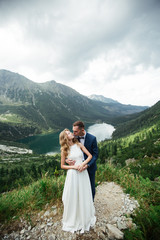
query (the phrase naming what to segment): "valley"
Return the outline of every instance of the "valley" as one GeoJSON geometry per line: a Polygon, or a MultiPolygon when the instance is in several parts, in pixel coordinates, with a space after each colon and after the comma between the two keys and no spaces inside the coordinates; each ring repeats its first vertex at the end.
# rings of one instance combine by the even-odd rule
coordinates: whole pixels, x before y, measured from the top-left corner
{"type": "Polygon", "coordinates": [[[108,103],[91,99],[79,93],[70,87],[60,84],[53,80],[45,83],[36,83],[28,79],[21,75],[5,70],[0,70],[0,140],[14,141],[20,139],[33,135],[44,133],[57,131],[65,127],[71,126],[74,121],[80,119],[89,124],[104,122],[116,126],[119,122],[123,122],[123,117],[125,118],[126,114],[130,114],[140,112],[149,107],[127,105],[121,104],[115,101],[112,101],[108,103]]]}
{"type": "MultiPolygon", "coordinates": [[[[1,85],[0,90],[0,144],[8,146],[5,150],[2,146],[0,153],[0,187],[1,191],[0,200],[0,216],[1,220],[0,227],[2,230],[2,239],[7,239],[3,236],[15,236],[13,232],[17,231],[17,234],[28,236],[28,231],[38,231],[39,236],[50,234],[50,229],[46,227],[46,232],[39,228],[37,216],[45,209],[52,212],[52,206],[56,206],[58,212],[62,210],[62,195],[66,172],[60,169],[60,154],[50,155],[39,154],[27,152],[24,153],[8,151],[11,145],[19,148],[25,148],[25,144],[17,142],[19,139],[44,132],[58,131],[67,126],[71,126],[73,121],[77,119],[81,119],[87,124],[103,123],[111,124],[115,129],[111,138],[104,139],[98,143],[99,155],[97,162],[96,183],[98,203],[96,202],[97,211],[104,213],[104,204],[110,196],[110,202],[114,201],[117,205],[119,200],[117,193],[113,196],[108,193],[102,186],[108,186],[118,184],[123,190],[127,194],[136,200],[138,207],[134,212],[126,213],[126,217],[134,223],[123,230],[124,239],[131,240],[158,240],[160,233],[160,134],[160,101],[151,107],[142,107],[124,106],[116,102],[107,103],[97,100],[90,99],[65,86],[52,81],[44,84],[36,84],[20,75],[1,71],[0,76],[1,85]],[[25,230],[23,225],[28,226],[29,230],[25,230]],[[100,194],[98,189],[103,189],[100,194]]],[[[97,232],[91,232],[91,237],[97,233],[98,239],[108,236],[106,232],[106,225],[97,213],[98,219],[97,232]]],[[[58,239],[62,236],[61,232],[56,232],[58,239]]],[[[105,205],[105,211],[109,210],[107,205],[105,205]]],[[[54,215],[58,218],[59,216],[57,211],[54,215]]],[[[123,208],[127,208],[126,201],[123,208]]],[[[42,224],[46,224],[45,219],[42,224]]],[[[118,225],[118,220],[114,223],[118,225]]],[[[120,217],[124,217],[122,213],[120,217]]]]}

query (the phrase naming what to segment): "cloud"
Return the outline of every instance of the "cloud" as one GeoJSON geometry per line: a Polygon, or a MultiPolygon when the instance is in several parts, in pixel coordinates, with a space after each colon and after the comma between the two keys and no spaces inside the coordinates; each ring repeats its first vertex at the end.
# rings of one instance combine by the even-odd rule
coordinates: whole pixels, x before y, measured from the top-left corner
{"type": "MultiPolygon", "coordinates": [[[[32,80],[40,82],[53,79],[57,81],[70,86],[87,94],[91,93],[104,92],[105,86],[112,86],[114,82],[119,88],[123,82],[122,79],[127,79],[125,89],[130,89],[130,83],[133,78],[136,84],[141,74],[141,81],[144,85],[146,75],[149,71],[152,80],[159,69],[160,64],[159,60],[160,50],[159,42],[160,36],[159,28],[160,12],[160,2],[157,0],[121,0],[117,1],[107,0],[94,0],[91,2],[87,0],[78,1],[74,0],[49,0],[45,1],[41,0],[30,0],[26,1],[22,0],[1,0],[0,3],[0,60],[2,68],[17,72],[24,75],[32,80]],[[137,74],[138,67],[142,69],[142,73],[137,74]]],[[[123,98],[117,89],[116,95],[112,95],[118,100],[123,98]]],[[[133,99],[128,97],[128,102],[134,102],[133,99]]],[[[135,94],[139,92],[135,85],[135,94]]],[[[108,90],[104,96],[108,97],[108,90]]]]}

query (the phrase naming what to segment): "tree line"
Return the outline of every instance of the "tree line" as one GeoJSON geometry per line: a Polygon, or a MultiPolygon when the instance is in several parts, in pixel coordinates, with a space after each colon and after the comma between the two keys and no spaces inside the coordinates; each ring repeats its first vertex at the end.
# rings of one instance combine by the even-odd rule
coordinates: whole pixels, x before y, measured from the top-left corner
{"type": "Polygon", "coordinates": [[[60,157],[57,153],[57,155],[52,157],[48,156],[40,156],[40,158],[35,160],[34,158],[27,163],[26,157],[21,156],[21,159],[22,163],[15,162],[15,164],[3,164],[0,168],[0,193],[12,190],[29,184],[41,178],[47,173],[48,176],[56,176],[57,172],[57,170],[59,174],[60,166],[60,157]]]}

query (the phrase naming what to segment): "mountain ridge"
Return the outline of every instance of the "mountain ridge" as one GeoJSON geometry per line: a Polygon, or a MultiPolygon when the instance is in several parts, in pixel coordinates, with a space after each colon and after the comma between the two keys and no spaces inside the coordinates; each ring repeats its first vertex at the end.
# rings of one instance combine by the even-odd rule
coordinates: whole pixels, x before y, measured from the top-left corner
{"type": "MultiPolygon", "coordinates": [[[[107,103],[116,103],[122,105],[129,106],[140,107],[139,105],[127,104],[123,104],[118,101],[111,98],[108,98],[102,95],[101,95],[94,94],[90,95],[87,97],[93,100],[99,101],[107,103]]],[[[141,106],[143,108],[147,108],[150,106],[145,105],[147,106],[141,106]]]]}
{"type": "Polygon", "coordinates": [[[87,97],[93,100],[99,101],[107,103],[118,103],[118,101],[116,100],[111,99],[113,98],[107,98],[102,95],[92,94],[87,97]]]}
{"type": "MultiPolygon", "coordinates": [[[[80,119],[86,122],[94,123],[97,122],[102,122],[113,123],[117,117],[127,114],[143,110],[143,106],[136,109],[131,107],[127,108],[122,105],[118,107],[112,103],[108,104],[103,102],[92,100],[87,97],[82,95],[72,88],[57,82],[54,80],[48,81],[44,83],[36,83],[21,75],[7,70],[0,70],[0,119],[1,125],[0,129],[3,133],[3,128],[5,123],[5,129],[9,128],[14,129],[21,133],[17,137],[24,136],[24,132],[26,132],[26,137],[29,134],[33,134],[60,129],[71,125],[75,121],[80,119]],[[18,118],[19,122],[16,122],[18,118]]],[[[1,133],[0,137],[3,139],[5,134],[1,133]]],[[[12,139],[12,135],[13,131],[11,130],[10,138],[12,139]]]]}
{"type": "Polygon", "coordinates": [[[159,100],[156,104],[149,108],[141,112],[134,115],[133,114],[133,118],[128,121],[118,124],[116,129],[113,134],[113,137],[116,138],[122,137],[135,132],[143,128],[151,126],[155,124],[158,124],[158,121],[160,124],[160,102],[159,100]]]}

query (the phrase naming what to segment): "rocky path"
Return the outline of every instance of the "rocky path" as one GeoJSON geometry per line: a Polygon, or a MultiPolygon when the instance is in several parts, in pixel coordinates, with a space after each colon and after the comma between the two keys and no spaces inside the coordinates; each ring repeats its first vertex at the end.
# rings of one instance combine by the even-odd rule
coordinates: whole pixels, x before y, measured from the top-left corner
{"type": "Polygon", "coordinates": [[[79,232],[72,234],[61,230],[62,226],[61,222],[63,209],[63,205],[59,207],[46,205],[44,211],[40,212],[32,218],[32,226],[24,220],[22,218],[19,224],[20,229],[15,231],[13,230],[9,233],[4,231],[3,240],[6,239],[23,240],[21,239],[40,240],[61,240],[65,239],[69,240],[76,239],[76,240],[81,239],[89,240],[94,239],[123,239],[123,229],[135,227],[132,220],[129,216],[138,206],[138,202],[130,197],[129,195],[124,193],[121,187],[113,182],[106,182],[99,185],[96,190],[95,204],[96,214],[97,219],[95,227],[88,232],[81,234],[79,232]]]}

